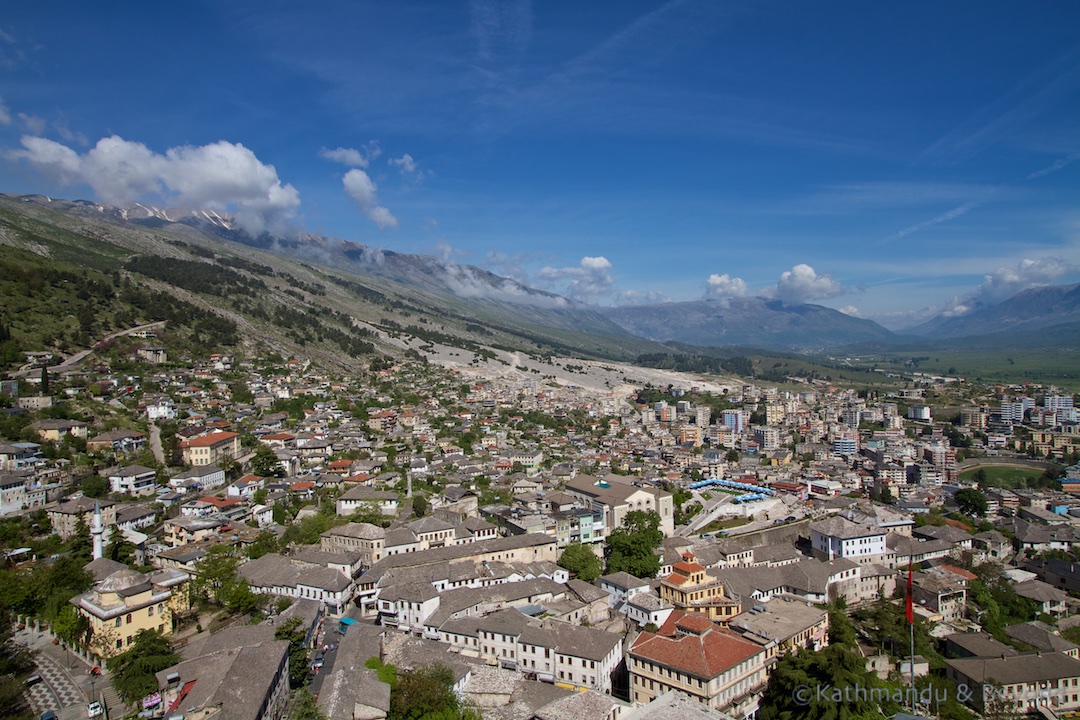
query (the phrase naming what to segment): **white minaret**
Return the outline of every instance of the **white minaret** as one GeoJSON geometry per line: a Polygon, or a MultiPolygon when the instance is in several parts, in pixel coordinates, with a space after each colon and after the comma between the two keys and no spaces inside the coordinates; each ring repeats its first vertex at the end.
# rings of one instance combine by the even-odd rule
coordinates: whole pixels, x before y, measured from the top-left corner
{"type": "Polygon", "coordinates": [[[98,559],[103,557],[103,538],[105,529],[102,522],[100,507],[99,503],[95,502],[95,509],[93,523],[91,531],[93,542],[93,559],[98,559]]]}

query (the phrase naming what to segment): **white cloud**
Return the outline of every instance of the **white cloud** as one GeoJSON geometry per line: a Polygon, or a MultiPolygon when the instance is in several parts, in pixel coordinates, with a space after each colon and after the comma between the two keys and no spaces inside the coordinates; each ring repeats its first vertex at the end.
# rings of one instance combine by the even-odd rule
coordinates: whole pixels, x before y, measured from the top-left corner
{"type": "Polygon", "coordinates": [[[819,275],[812,267],[806,264],[798,264],[789,271],[783,272],[775,288],[765,294],[776,298],[787,304],[800,304],[833,297],[843,294],[844,290],[840,284],[830,276],[826,274],[819,275]]]}
{"type": "Polygon", "coordinates": [[[545,267],[538,273],[538,278],[551,282],[559,282],[568,281],[567,292],[573,299],[583,299],[609,292],[613,288],[614,281],[611,275],[612,264],[603,256],[593,257],[586,256],[581,261],[580,266],[563,268],[545,267]]]}
{"type": "Polygon", "coordinates": [[[469,298],[482,298],[550,308],[560,308],[565,307],[569,304],[565,298],[537,292],[512,279],[504,278],[494,282],[487,276],[478,276],[474,268],[467,266],[449,264],[445,266],[446,274],[444,278],[447,285],[457,296],[469,298]]]}
{"type": "Polygon", "coordinates": [[[854,317],[861,318],[862,315],[858,307],[852,305],[849,305],[839,308],[839,312],[854,317]]]}
{"type": "Polygon", "coordinates": [[[617,294],[614,301],[615,306],[638,305],[649,305],[666,303],[671,299],[663,293],[658,291],[649,291],[627,290],[617,294]]]}
{"type": "Polygon", "coordinates": [[[4,102],[2,97],[0,97],[0,125],[10,125],[11,121],[11,117],[10,112],[8,108],[4,102]]]}
{"type": "Polygon", "coordinates": [[[1080,271],[1080,267],[1073,263],[1057,257],[1045,257],[1037,260],[1023,259],[1013,268],[1002,267],[991,273],[985,275],[985,281],[971,292],[961,297],[954,299],[942,314],[949,316],[957,316],[966,314],[974,310],[999,303],[1026,289],[1053,284],[1067,275],[1080,271]]]}
{"type": "Polygon", "coordinates": [[[18,118],[25,131],[33,135],[41,135],[45,132],[46,124],[45,119],[38,116],[31,115],[24,113],[18,113],[18,118]]]}
{"type": "Polygon", "coordinates": [[[245,146],[222,141],[202,146],[182,146],[169,149],[163,154],[156,153],[140,143],[128,141],[115,135],[101,140],[82,156],[66,145],[40,137],[24,136],[21,141],[24,149],[10,152],[9,156],[24,160],[63,184],[82,182],[90,186],[102,202],[121,206],[154,198],[174,205],[232,213],[238,225],[251,235],[284,233],[300,204],[299,193],[292,185],[282,184],[274,167],[263,163],[245,146]]]}
{"type": "Polygon", "coordinates": [[[363,168],[368,166],[370,159],[357,149],[340,147],[332,150],[325,148],[320,149],[319,156],[324,159],[353,167],[363,168]]]}
{"type": "Polygon", "coordinates": [[[364,170],[354,168],[346,173],[342,180],[346,192],[363,213],[381,229],[385,229],[398,226],[398,222],[388,209],[378,205],[376,193],[377,187],[364,170]]]}
{"type": "Polygon", "coordinates": [[[721,299],[745,296],[748,291],[748,287],[746,283],[742,278],[732,277],[725,272],[724,274],[713,274],[707,279],[705,295],[706,299],[721,299]]]}
{"type": "Polygon", "coordinates": [[[414,160],[410,154],[406,153],[401,158],[391,159],[387,162],[393,166],[397,166],[403,174],[415,174],[418,168],[414,160]]]}

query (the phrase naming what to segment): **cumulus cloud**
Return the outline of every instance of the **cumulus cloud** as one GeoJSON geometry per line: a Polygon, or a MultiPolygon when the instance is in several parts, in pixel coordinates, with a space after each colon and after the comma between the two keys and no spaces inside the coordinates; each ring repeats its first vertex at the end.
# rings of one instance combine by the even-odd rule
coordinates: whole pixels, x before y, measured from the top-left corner
{"type": "Polygon", "coordinates": [[[137,201],[162,200],[169,204],[232,213],[238,225],[253,236],[263,233],[283,234],[300,204],[299,193],[292,185],[282,184],[274,167],[261,162],[252,151],[242,145],[222,141],[202,146],[179,146],[158,154],[140,143],[128,141],[116,135],[99,140],[93,148],[81,155],[66,145],[41,137],[25,136],[21,139],[23,149],[9,152],[9,156],[25,161],[63,184],[82,182],[89,185],[102,202],[123,206],[137,201]]]}
{"type": "Polygon", "coordinates": [[[612,264],[604,256],[592,257],[585,256],[577,267],[555,268],[550,266],[542,268],[538,274],[540,279],[553,283],[568,282],[567,292],[573,299],[583,299],[607,293],[612,289],[614,282],[611,273],[612,264]]]}
{"type": "Polygon", "coordinates": [[[728,274],[723,274],[713,274],[707,279],[705,295],[706,299],[722,299],[745,296],[749,290],[746,283],[742,278],[732,277],[728,274]]]}
{"type": "Polygon", "coordinates": [[[398,222],[388,209],[379,205],[376,194],[377,186],[363,170],[355,168],[346,173],[343,179],[343,185],[347,194],[367,217],[381,229],[385,229],[397,226],[398,222]]]}
{"type": "Polygon", "coordinates": [[[852,305],[848,305],[841,308],[839,308],[839,312],[854,317],[861,318],[862,315],[858,307],[852,305]]]}
{"type": "Polygon", "coordinates": [[[844,291],[840,283],[827,274],[819,274],[810,266],[806,264],[798,264],[788,271],[783,272],[775,288],[765,294],[780,300],[786,304],[799,304],[840,296],[844,291]]]}
{"type": "Polygon", "coordinates": [[[947,316],[963,315],[978,309],[999,303],[1026,289],[1053,284],[1064,276],[1080,271],[1080,267],[1063,259],[1054,257],[1046,257],[1039,259],[1022,259],[1014,268],[1000,268],[986,275],[983,283],[969,293],[952,301],[943,314],[947,316]]]}
{"type": "Polygon", "coordinates": [[[410,154],[406,153],[401,158],[391,159],[387,162],[391,165],[398,167],[403,174],[415,174],[418,168],[416,163],[410,154]]]}
{"type": "Polygon", "coordinates": [[[337,162],[352,167],[366,167],[369,163],[368,159],[356,149],[340,147],[332,150],[325,148],[320,149],[319,156],[324,159],[334,162],[337,162]]]}

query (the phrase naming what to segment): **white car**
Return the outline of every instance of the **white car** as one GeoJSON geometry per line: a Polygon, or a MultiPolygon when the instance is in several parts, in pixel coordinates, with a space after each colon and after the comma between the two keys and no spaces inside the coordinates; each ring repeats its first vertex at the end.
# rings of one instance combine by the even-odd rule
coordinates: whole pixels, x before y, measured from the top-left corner
{"type": "Polygon", "coordinates": [[[90,720],[104,716],[104,708],[101,702],[97,701],[93,701],[87,705],[87,715],[90,720]]]}

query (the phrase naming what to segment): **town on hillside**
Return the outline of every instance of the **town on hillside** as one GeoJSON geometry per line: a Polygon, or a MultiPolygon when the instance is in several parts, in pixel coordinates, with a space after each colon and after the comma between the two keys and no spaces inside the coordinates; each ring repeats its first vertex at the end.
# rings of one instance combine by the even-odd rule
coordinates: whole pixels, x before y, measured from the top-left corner
{"type": "Polygon", "coordinates": [[[0,488],[5,656],[17,682],[8,706],[52,720],[133,716],[174,720],[417,720],[428,717],[498,720],[692,720],[797,717],[940,717],[1071,716],[1080,704],[1080,421],[1074,395],[1047,385],[986,386],[956,378],[918,377],[891,390],[850,389],[821,382],[773,387],[732,380],[714,392],[696,383],[598,389],[403,360],[352,378],[336,375],[302,359],[233,356],[175,357],[160,345],[159,330],[148,330],[110,362],[49,368],[49,358],[30,356],[18,378],[0,381],[0,488]]]}

